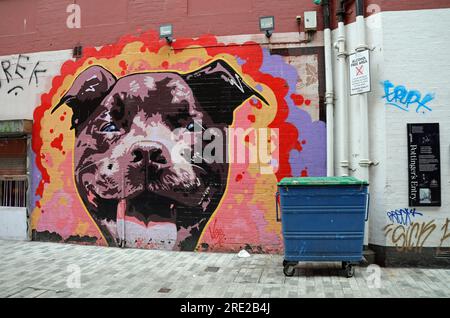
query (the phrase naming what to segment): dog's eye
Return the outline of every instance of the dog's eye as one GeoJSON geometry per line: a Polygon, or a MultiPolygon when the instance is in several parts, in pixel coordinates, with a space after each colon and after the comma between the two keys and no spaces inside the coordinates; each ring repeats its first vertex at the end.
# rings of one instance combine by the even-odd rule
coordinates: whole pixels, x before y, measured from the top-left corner
{"type": "Polygon", "coordinates": [[[119,130],[117,126],[113,123],[108,123],[104,125],[100,130],[100,131],[105,132],[118,132],[119,130]]]}
{"type": "Polygon", "coordinates": [[[187,130],[191,132],[198,131],[203,131],[204,129],[204,127],[199,123],[195,121],[191,122],[186,126],[186,128],[187,130]]]}
{"type": "Polygon", "coordinates": [[[190,131],[194,131],[195,126],[194,122],[190,122],[192,123],[189,123],[186,127],[187,130],[190,131]]]}

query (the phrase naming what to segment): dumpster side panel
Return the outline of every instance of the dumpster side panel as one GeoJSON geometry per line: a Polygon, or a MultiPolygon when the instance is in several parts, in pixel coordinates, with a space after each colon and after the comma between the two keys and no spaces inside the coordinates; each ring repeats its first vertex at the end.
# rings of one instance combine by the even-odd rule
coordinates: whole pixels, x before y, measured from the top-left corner
{"type": "Polygon", "coordinates": [[[289,261],[358,261],[362,259],[362,252],[364,232],[364,222],[366,209],[367,191],[367,186],[351,186],[331,187],[327,186],[307,187],[297,187],[280,187],[280,196],[282,225],[285,248],[285,259],[289,261]]]}

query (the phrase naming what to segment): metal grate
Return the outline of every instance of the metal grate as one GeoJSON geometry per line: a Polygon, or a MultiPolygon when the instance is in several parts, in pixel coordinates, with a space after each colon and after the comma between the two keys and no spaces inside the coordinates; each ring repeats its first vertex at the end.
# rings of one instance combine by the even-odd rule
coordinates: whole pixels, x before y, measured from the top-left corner
{"type": "Polygon", "coordinates": [[[26,207],[27,180],[6,180],[2,179],[0,182],[0,206],[13,207],[26,207]]]}

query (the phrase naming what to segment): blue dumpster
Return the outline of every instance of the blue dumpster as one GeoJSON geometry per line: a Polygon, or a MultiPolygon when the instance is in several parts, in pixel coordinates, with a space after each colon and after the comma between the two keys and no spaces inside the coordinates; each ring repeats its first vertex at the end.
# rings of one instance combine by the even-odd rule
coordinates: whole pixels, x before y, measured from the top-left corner
{"type": "Polygon", "coordinates": [[[285,252],[283,266],[285,276],[293,276],[298,261],[337,261],[342,262],[342,266],[348,278],[354,275],[354,268],[351,264],[362,260],[364,232],[364,226],[368,216],[368,206],[369,198],[367,182],[351,177],[302,177],[300,178],[284,178],[278,184],[278,191],[276,197],[277,220],[279,221],[278,212],[278,206],[280,205],[281,218],[285,252]]]}

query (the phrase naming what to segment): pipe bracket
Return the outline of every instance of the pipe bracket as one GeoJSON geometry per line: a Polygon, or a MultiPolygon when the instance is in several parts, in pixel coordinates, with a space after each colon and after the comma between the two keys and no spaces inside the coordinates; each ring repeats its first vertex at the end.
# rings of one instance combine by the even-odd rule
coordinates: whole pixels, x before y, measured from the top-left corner
{"type": "Polygon", "coordinates": [[[360,51],[370,50],[370,47],[368,45],[364,44],[362,44],[358,45],[355,49],[356,52],[362,52],[360,51]]]}
{"type": "Polygon", "coordinates": [[[340,161],[340,166],[343,167],[349,167],[349,161],[345,160],[341,160],[343,161],[340,161]]]}
{"type": "Polygon", "coordinates": [[[332,92],[326,92],[325,95],[325,99],[327,102],[328,103],[332,103],[334,99],[334,93],[332,92]]]}
{"type": "Polygon", "coordinates": [[[367,159],[362,159],[359,161],[359,165],[362,167],[368,167],[374,164],[371,160],[367,159]]]}

